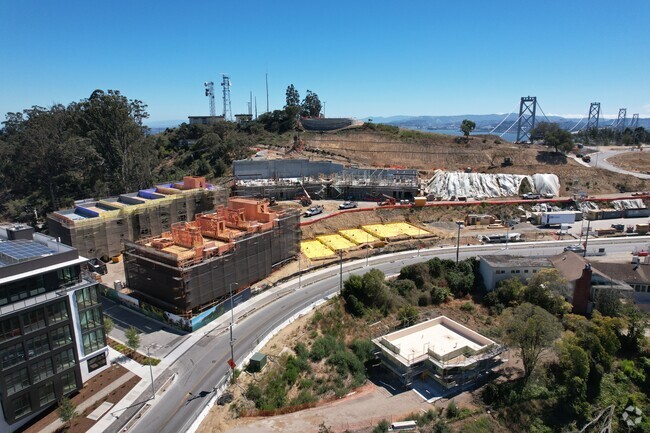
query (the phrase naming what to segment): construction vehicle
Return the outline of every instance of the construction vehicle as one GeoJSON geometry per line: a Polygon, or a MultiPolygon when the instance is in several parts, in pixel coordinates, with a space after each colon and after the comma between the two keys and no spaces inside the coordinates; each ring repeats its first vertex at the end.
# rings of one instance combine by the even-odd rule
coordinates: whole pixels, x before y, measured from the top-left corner
{"type": "Polygon", "coordinates": [[[309,194],[304,186],[304,182],[301,182],[301,186],[304,194],[302,196],[298,196],[297,199],[301,204],[301,205],[306,207],[311,205],[313,201],[312,200],[309,194]]]}
{"type": "Polygon", "coordinates": [[[385,194],[383,194],[380,196],[383,200],[378,202],[378,206],[391,206],[396,204],[397,203],[396,199],[385,194]]]}
{"type": "Polygon", "coordinates": [[[588,163],[591,162],[591,158],[589,155],[586,155],[582,156],[582,158],[583,161],[588,163]]]}
{"type": "Polygon", "coordinates": [[[511,166],[513,165],[513,161],[512,161],[511,157],[504,157],[504,160],[501,165],[502,167],[511,166]]]}

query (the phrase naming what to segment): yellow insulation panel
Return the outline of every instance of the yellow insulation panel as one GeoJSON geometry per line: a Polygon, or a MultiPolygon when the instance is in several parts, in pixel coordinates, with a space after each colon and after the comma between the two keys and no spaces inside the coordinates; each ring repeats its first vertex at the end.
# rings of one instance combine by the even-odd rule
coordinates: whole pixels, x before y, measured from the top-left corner
{"type": "Polygon", "coordinates": [[[318,235],[317,239],[329,248],[334,251],[342,250],[346,250],[357,246],[344,237],[338,234],[332,234],[319,236],[318,235]]]}
{"type": "Polygon", "coordinates": [[[364,230],[375,236],[380,239],[386,239],[404,236],[398,227],[393,227],[388,225],[378,224],[368,225],[362,226],[363,230],[364,230]]]}
{"type": "Polygon", "coordinates": [[[327,248],[324,244],[317,240],[309,240],[307,241],[301,241],[301,251],[308,259],[323,258],[332,257],[336,255],[331,249],[327,248]]]}
{"type": "Polygon", "coordinates": [[[344,230],[339,230],[339,234],[350,241],[358,245],[366,243],[370,243],[377,242],[379,239],[372,235],[368,232],[360,229],[348,229],[344,230]]]}
{"type": "Polygon", "coordinates": [[[419,228],[404,222],[399,222],[395,223],[386,224],[386,226],[396,227],[400,232],[406,235],[411,236],[418,236],[427,235],[431,233],[424,229],[419,228]]]}

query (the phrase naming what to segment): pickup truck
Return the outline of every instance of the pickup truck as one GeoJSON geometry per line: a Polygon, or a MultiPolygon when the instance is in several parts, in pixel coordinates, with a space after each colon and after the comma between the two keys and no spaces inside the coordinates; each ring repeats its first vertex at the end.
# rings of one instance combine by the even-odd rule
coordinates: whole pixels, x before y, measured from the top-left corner
{"type": "Polygon", "coordinates": [[[521,198],[525,200],[536,200],[541,198],[540,194],[532,193],[526,193],[522,195],[521,198]]]}
{"type": "Polygon", "coordinates": [[[356,202],[350,201],[345,201],[345,202],[339,205],[339,209],[343,210],[346,209],[350,209],[355,208],[358,206],[356,202]]]}
{"type": "Polygon", "coordinates": [[[323,207],[322,205],[318,205],[308,209],[304,214],[304,217],[309,217],[320,214],[323,212],[323,207]]]}

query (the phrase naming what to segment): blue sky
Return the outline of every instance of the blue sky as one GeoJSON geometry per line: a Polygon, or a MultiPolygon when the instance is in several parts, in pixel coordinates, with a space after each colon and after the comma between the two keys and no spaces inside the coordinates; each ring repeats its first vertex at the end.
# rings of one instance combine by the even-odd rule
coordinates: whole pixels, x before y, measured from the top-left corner
{"type": "MultiPolygon", "coordinates": [[[[203,81],[220,82],[220,72],[230,73],[232,84],[232,108],[235,113],[246,112],[250,90],[257,98],[259,114],[266,109],[265,72],[269,76],[270,109],[283,107],[286,85],[293,83],[303,97],[307,89],[315,91],[326,104],[326,116],[366,116],[510,113],[523,95],[536,96],[546,114],[586,115],[590,102],[601,101],[603,112],[614,116],[621,107],[650,118],[650,69],[648,21],[650,2],[646,0],[613,1],[587,0],[530,2],[526,1],[257,1],[207,2],[135,1],[66,1],[0,0],[0,115],[37,105],[66,104],[89,96],[94,89],[119,89],[124,95],[147,102],[152,121],[183,119],[188,115],[208,114],[208,101],[203,92],[203,81]]],[[[217,98],[217,112],[221,112],[221,100],[217,98]]]]}

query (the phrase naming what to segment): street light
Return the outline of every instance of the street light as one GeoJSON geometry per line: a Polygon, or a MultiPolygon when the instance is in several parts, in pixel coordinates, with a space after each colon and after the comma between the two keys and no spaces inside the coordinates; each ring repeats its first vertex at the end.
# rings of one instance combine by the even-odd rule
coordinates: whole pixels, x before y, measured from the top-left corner
{"type": "Polygon", "coordinates": [[[234,314],[234,303],[232,289],[233,284],[238,287],[238,283],[230,283],[229,286],[231,309],[230,337],[231,360],[230,367],[234,378],[234,343],[233,336],[234,314]]]}
{"type": "Polygon", "coordinates": [[[588,219],[587,230],[586,234],[585,239],[584,247],[583,258],[586,257],[588,241],[589,234],[590,228],[590,223],[591,219],[588,219]]]}
{"type": "Polygon", "coordinates": [[[342,276],[343,268],[342,263],[343,251],[344,250],[340,249],[336,252],[338,252],[340,259],[340,291],[342,291],[343,285],[343,274],[342,276]]]}
{"type": "Polygon", "coordinates": [[[152,361],[150,355],[150,346],[147,346],[147,360],[149,365],[151,381],[152,391],[152,399],[155,399],[155,394],[156,394],[155,390],[153,374],[152,369],[152,361]]]}
{"type": "Polygon", "coordinates": [[[369,234],[370,233],[366,232],[366,255],[365,260],[366,258],[366,262],[365,266],[368,267],[368,255],[370,246],[369,245],[369,234]]]}
{"type": "Polygon", "coordinates": [[[456,255],[456,264],[458,264],[459,260],[459,256],[460,236],[460,232],[462,227],[463,229],[463,221],[456,221],[456,223],[458,227],[456,255]]]}

